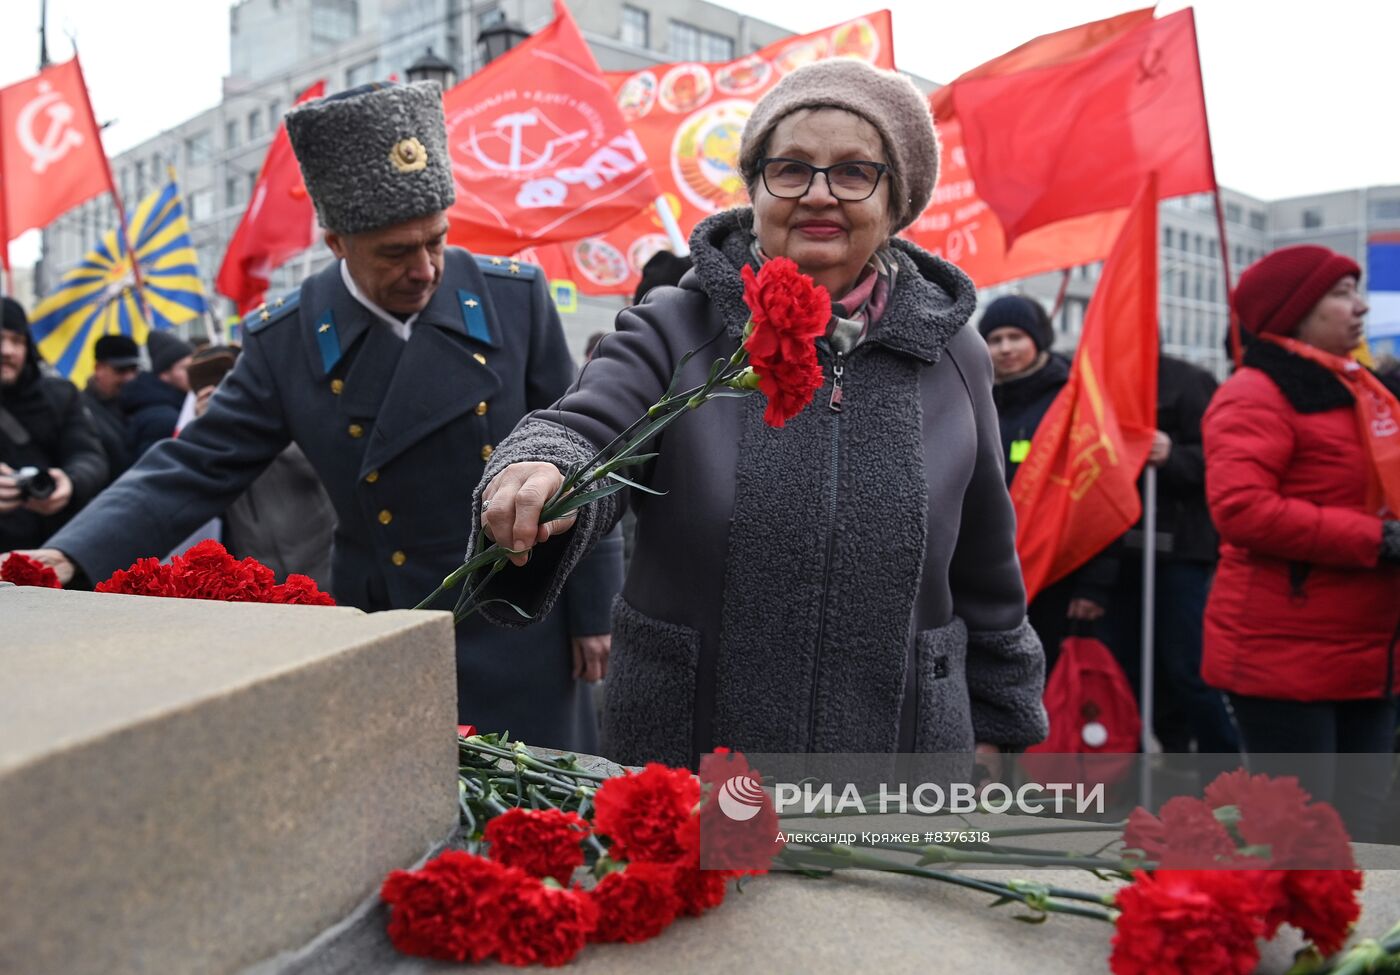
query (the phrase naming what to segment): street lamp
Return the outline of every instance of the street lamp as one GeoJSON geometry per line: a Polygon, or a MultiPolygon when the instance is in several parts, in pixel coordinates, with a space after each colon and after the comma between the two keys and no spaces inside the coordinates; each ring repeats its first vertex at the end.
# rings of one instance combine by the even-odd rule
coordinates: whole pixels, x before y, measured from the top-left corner
{"type": "Polygon", "coordinates": [[[424,53],[405,70],[409,82],[428,81],[437,81],[443,91],[449,90],[455,82],[456,71],[453,65],[444,59],[435,55],[431,47],[428,47],[424,53]]]}
{"type": "Polygon", "coordinates": [[[485,63],[489,63],[508,51],[531,35],[514,21],[502,20],[482,30],[478,36],[478,42],[483,51],[485,63]]]}

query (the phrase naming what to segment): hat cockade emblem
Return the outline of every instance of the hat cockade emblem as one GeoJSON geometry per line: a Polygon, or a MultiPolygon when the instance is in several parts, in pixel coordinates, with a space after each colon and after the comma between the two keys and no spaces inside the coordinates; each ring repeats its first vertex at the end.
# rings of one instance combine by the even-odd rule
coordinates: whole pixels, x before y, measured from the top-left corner
{"type": "Polygon", "coordinates": [[[427,150],[415,136],[399,141],[390,151],[390,160],[399,173],[408,173],[420,171],[427,167],[427,150]]]}

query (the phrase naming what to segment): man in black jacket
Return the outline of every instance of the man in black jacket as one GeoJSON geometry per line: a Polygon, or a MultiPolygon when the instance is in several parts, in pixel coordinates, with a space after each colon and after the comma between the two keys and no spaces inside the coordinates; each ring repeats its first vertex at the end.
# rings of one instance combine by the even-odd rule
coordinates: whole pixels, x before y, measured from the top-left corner
{"type": "MultiPolygon", "coordinates": [[[[1232,753],[1238,750],[1238,738],[1220,693],[1206,686],[1200,675],[1204,610],[1218,556],[1218,539],[1205,500],[1205,471],[1200,422],[1218,385],[1211,373],[1178,358],[1159,356],[1157,429],[1147,463],[1158,470],[1154,639],[1155,655],[1154,732],[1166,751],[1189,752],[1193,739],[1199,752],[1232,753]]],[[[1143,528],[1141,520],[1123,539],[1124,552],[1109,621],[1110,643],[1136,693],[1141,696],[1141,635],[1143,528]]]]}
{"type": "Polygon", "coordinates": [[[19,303],[6,296],[0,321],[0,551],[37,546],[89,501],[106,483],[107,465],[91,419],[87,415],[76,388],[68,380],[42,375],[38,353],[30,336],[28,318],[19,303]]]}
{"type": "Polygon", "coordinates": [[[124,335],[107,335],[98,339],[94,346],[94,369],[81,396],[93,419],[97,433],[108,462],[110,480],[114,480],[129,467],[132,460],[128,443],[128,418],[119,398],[123,388],[136,378],[140,367],[139,348],[131,337],[124,335]]]}
{"type": "Polygon", "coordinates": [[[139,460],[154,443],[174,436],[179,417],[189,388],[187,369],[194,350],[189,344],[171,333],[152,330],[147,339],[147,349],[151,362],[150,372],[139,374],[122,389],[121,402],[127,413],[128,446],[132,462],[139,460]]]}

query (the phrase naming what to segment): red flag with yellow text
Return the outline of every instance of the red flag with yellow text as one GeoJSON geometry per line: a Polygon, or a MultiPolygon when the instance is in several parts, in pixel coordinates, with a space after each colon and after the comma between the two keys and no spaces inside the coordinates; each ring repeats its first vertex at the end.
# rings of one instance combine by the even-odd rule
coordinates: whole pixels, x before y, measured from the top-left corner
{"type": "Polygon", "coordinates": [[[449,242],[485,252],[513,253],[532,245],[582,238],[605,232],[652,204],[660,193],[643,149],[620,112],[596,62],[563,2],[556,0],[554,21],[444,95],[449,150],[456,184],[456,202],[449,212],[449,242]]]}
{"type": "MultiPolygon", "coordinates": [[[[271,271],[314,244],[317,231],[317,219],[283,122],[278,128],[257,178],[246,209],[230,240],[216,279],[216,289],[234,301],[240,314],[245,314],[261,301],[268,287],[271,271]]],[[[295,105],[321,96],[325,90],[325,81],[318,81],[299,95],[295,105]]]]}
{"type": "Polygon", "coordinates": [[[0,89],[0,230],[7,241],[31,229],[44,227],[68,209],[112,188],[110,172],[77,56],[73,60],[47,67],[36,76],[0,89]]]}
{"type": "Polygon", "coordinates": [[[1136,482],[1150,449],[1156,426],[1158,341],[1157,318],[1157,189],[1155,176],[1150,176],[1140,190],[1091,298],[1069,380],[1054,400],[1035,433],[1028,454],[1012,481],[1011,494],[1017,517],[1017,544],[1029,598],[1082,565],[1135,523],[1142,511],[1136,482]]]}
{"type": "Polygon", "coordinates": [[[968,164],[980,195],[996,213],[1009,241],[1046,224],[1131,204],[1147,174],[1155,172],[1161,197],[1213,191],[1215,185],[1192,11],[1188,9],[1140,25],[1079,57],[1006,75],[973,78],[957,83],[951,97],[961,122],[968,164]]]}

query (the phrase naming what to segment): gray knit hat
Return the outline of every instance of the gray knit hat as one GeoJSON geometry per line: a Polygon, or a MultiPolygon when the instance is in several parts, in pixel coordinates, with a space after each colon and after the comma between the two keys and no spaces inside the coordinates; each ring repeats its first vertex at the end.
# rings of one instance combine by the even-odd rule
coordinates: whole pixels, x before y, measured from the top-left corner
{"type": "Polygon", "coordinates": [[[914,222],[929,203],[938,172],[939,145],[927,98],[903,75],[879,69],[852,58],[833,58],[810,63],[790,73],[758,101],[743,131],[739,158],[741,174],[750,188],[757,183],[760,157],[764,156],[772,131],[785,116],[802,109],[835,108],[851,112],[869,121],[880,133],[893,170],[890,199],[895,233],[914,222]]]}
{"type": "Polygon", "coordinates": [[[286,116],[287,132],[322,227],[342,235],[366,232],[446,210],[455,202],[455,188],[447,150],[441,88],[433,81],[403,85],[370,84],[293,108],[286,116]]]}

